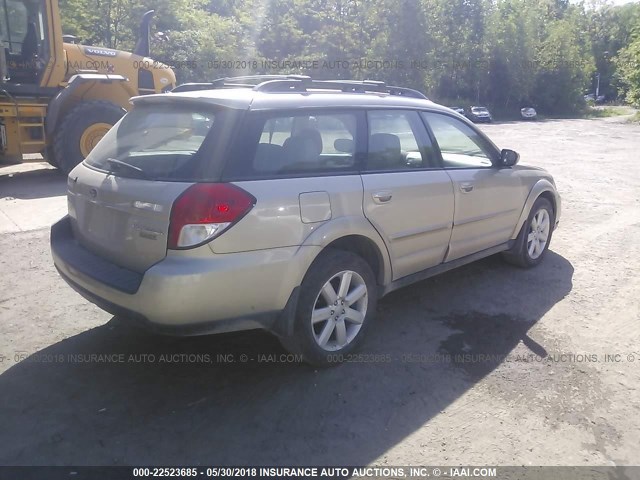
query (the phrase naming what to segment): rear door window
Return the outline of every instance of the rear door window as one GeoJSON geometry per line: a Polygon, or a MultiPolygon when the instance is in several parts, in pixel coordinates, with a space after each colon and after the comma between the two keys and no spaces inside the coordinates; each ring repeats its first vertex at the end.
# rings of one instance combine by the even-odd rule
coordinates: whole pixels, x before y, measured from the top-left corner
{"type": "Polygon", "coordinates": [[[306,113],[281,113],[277,114],[257,113],[252,115],[248,127],[244,130],[242,151],[229,166],[227,176],[236,179],[269,178],[278,178],[290,176],[310,176],[318,174],[349,173],[356,171],[356,132],[358,127],[357,114],[345,112],[310,112],[306,113]]]}
{"type": "Polygon", "coordinates": [[[202,152],[206,149],[206,140],[222,130],[222,125],[231,119],[231,113],[223,109],[195,109],[188,107],[172,105],[148,105],[135,108],[108,132],[85,160],[86,165],[124,177],[154,180],[185,181],[195,181],[207,179],[210,169],[211,156],[202,152]]]}

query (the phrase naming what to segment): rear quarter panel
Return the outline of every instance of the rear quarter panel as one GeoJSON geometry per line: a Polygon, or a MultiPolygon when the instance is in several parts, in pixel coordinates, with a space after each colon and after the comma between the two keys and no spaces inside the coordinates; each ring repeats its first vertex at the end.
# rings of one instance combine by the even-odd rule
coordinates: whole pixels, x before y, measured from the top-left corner
{"type": "MultiPolygon", "coordinates": [[[[374,242],[381,254],[383,271],[380,280],[385,284],[391,282],[391,268],[388,252],[382,239],[364,215],[362,210],[363,192],[362,181],[359,175],[346,175],[312,178],[297,178],[233,182],[255,196],[257,200],[255,207],[236,225],[208,245],[215,254],[223,254],[255,250],[284,248],[294,246],[299,247],[299,252],[290,264],[290,275],[296,279],[296,285],[300,283],[311,263],[323,249],[336,239],[351,235],[360,235],[374,242]],[[300,197],[309,192],[321,192],[327,194],[330,205],[330,216],[325,220],[314,222],[303,221],[304,216],[301,211],[300,197]]],[[[313,195],[320,198],[324,195],[313,195]]]]}
{"type": "Polygon", "coordinates": [[[338,218],[362,215],[362,182],[358,174],[339,176],[324,176],[312,178],[291,178],[234,182],[234,184],[252,194],[257,200],[252,210],[234,226],[210,244],[211,249],[217,254],[303,245],[308,237],[322,225],[338,218]],[[300,195],[311,192],[326,192],[329,204],[329,214],[326,220],[305,223],[301,214],[300,195]]]}

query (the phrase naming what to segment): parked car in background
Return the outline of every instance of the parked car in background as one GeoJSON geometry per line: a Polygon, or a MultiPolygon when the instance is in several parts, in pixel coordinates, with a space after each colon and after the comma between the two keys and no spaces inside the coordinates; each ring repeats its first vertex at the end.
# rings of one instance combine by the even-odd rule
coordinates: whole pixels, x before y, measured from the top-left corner
{"type": "Polygon", "coordinates": [[[488,123],[492,121],[492,117],[489,111],[486,107],[476,106],[471,106],[468,110],[466,114],[467,118],[469,118],[472,122],[477,123],[483,122],[488,123]]]}
{"type": "Polygon", "coordinates": [[[532,120],[537,118],[537,114],[536,110],[532,107],[523,107],[525,108],[521,108],[520,112],[522,118],[528,120],[532,120]]]}
{"type": "Polygon", "coordinates": [[[64,280],[88,300],[123,319],[169,334],[190,335],[262,328],[278,336],[285,347],[315,365],[338,363],[357,347],[371,325],[378,298],[396,289],[498,252],[520,267],[533,267],[543,260],[560,216],[561,202],[551,175],[539,168],[518,165],[517,152],[499,148],[468,120],[406,88],[384,86],[383,82],[315,81],[301,76],[225,78],[211,84],[178,87],[173,93],[135,97],[132,109],[68,176],[68,214],[51,228],[53,262],[64,280]]]}
{"type": "Polygon", "coordinates": [[[596,95],[592,93],[593,94],[585,94],[583,98],[584,98],[585,102],[590,103],[595,103],[600,104],[604,103],[606,99],[605,95],[600,95],[596,96],[596,95]]]}
{"type": "Polygon", "coordinates": [[[462,107],[448,107],[452,110],[462,115],[465,115],[465,109],[462,107]]]}

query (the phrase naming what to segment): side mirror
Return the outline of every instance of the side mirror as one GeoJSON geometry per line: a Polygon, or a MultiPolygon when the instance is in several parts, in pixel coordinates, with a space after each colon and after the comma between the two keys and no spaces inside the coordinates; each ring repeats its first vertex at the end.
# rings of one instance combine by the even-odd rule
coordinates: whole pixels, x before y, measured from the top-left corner
{"type": "Polygon", "coordinates": [[[423,163],[422,157],[420,152],[407,152],[406,157],[406,165],[410,168],[418,168],[422,167],[423,163]]]}
{"type": "Polygon", "coordinates": [[[508,167],[514,166],[518,163],[520,155],[516,151],[509,149],[503,149],[500,156],[501,166],[508,167]]]}

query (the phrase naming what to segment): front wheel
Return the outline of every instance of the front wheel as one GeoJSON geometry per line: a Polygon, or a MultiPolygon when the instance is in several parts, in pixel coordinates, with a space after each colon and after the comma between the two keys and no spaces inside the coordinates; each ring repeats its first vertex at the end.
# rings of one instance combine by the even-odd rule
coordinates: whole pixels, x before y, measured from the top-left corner
{"type": "Polygon", "coordinates": [[[526,221],[519,234],[512,249],[504,253],[504,257],[508,262],[518,266],[526,268],[535,266],[541,262],[549,247],[555,223],[554,211],[550,201],[546,198],[540,197],[535,202],[526,221]]]}
{"type": "Polygon", "coordinates": [[[283,346],[294,353],[301,353],[308,363],[318,366],[328,366],[344,360],[345,356],[358,347],[373,318],[377,302],[376,280],[370,266],[360,257],[352,253],[338,250],[328,250],[319,256],[311,266],[302,283],[295,319],[293,336],[280,339],[283,346]]]}

